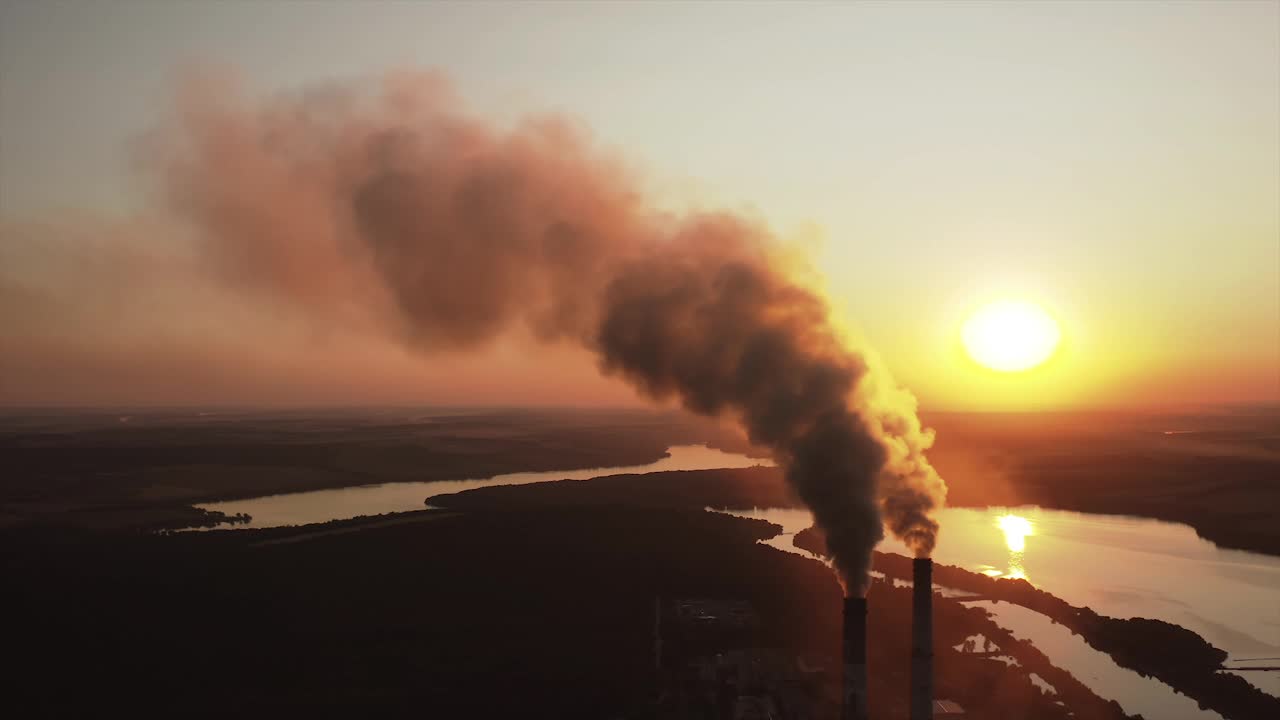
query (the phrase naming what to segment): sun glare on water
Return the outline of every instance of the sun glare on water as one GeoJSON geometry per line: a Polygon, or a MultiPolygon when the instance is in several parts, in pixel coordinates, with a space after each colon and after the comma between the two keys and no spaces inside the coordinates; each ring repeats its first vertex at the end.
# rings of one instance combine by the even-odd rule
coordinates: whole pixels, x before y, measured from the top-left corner
{"type": "Polygon", "coordinates": [[[1004,534],[1006,543],[1010,552],[1019,553],[1024,552],[1026,544],[1025,538],[1033,533],[1032,523],[1026,518],[1009,513],[998,518],[997,523],[1004,534]]]}
{"type": "Polygon", "coordinates": [[[979,570],[990,577],[1002,577],[1012,579],[1028,579],[1024,565],[1024,555],[1026,547],[1026,538],[1034,534],[1034,525],[1030,520],[1024,517],[1012,514],[1005,514],[996,518],[995,525],[1002,531],[1008,551],[1007,569],[1003,571],[989,565],[980,566],[979,570]]]}
{"type": "Polygon", "coordinates": [[[1018,372],[1033,368],[1043,363],[1051,357],[1058,345],[1061,337],[1058,324],[1044,309],[1032,303],[1017,301],[1001,301],[985,306],[973,314],[963,325],[961,335],[966,351],[975,361],[988,368],[1004,372],[1018,372]]]}

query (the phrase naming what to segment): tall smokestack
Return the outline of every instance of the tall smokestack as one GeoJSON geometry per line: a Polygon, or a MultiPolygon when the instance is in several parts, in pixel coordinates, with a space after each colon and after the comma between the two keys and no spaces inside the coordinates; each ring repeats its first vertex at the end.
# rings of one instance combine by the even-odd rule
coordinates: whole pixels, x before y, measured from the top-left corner
{"type": "Polygon", "coordinates": [[[930,558],[915,558],[913,562],[913,615],[910,720],[932,720],[933,680],[932,589],[932,562],[930,558]]]}
{"type": "Polygon", "coordinates": [[[844,605],[843,657],[844,655],[842,720],[866,720],[868,716],[867,685],[867,645],[866,636],[867,602],[866,597],[845,597],[844,605]]]}

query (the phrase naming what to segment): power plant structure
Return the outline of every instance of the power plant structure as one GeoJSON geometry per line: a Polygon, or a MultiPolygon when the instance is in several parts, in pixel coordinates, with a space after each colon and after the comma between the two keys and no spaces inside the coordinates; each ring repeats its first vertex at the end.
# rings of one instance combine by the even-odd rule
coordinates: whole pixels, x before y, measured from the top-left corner
{"type": "MultiPolygon", "coordinates": [[[[933,720],[933,705],[932,561],[928,558],[918,558],[913,561],[912,624],[910,699],[910,720],[933,720]]],[[[841,720],[868,720],[869,710],[868,698],[867,625],[868,606],[866,597],[845,597],[843,608],[843,663],[841,720]]]]}
{"type": "Polygon", "coordinates": [[[841,720],[867,720],[868,714],[867,690],[868,686],[866,628],[868,608],[866,597],[845,597],[843,611],[844,630],[843,635],[843,698],[841,720]]]}
{"type": "Polygon", "coordinates": [[[912,642],[910,720],[931,720],[933,716],[933,643],[932,620],[932,561],[928,558],[915,558],[913,563],[912,642]]]}

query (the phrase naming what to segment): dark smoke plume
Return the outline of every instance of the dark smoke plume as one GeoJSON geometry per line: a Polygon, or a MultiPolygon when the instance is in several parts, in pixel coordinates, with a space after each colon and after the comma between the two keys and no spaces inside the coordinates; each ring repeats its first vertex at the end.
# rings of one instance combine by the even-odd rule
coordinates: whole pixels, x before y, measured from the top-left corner
{"type": "Polygon", "coordinates": [[[375,94],[330,90],[254,103],[209,82],[188,87],[172,123],[152,140],[151,159],[161,168],[166,198],[193,226],[221,274],[246,290],[279,296],[329,320],[383,323],[420,350],[474,348],[521,323],[544,339],[579,343],[597,354],[604,372],[623,378],[650,397],[676,399],[696,414],[734,417],[754,442],[771,449],[793,487],[825,532],[849,592],[864,589],[871,552],[887,527],[923,555],[932,550],[938,526],[929,516],[944,500],[945,487],[924,456],[933,436],[920,427],[911,396],[898,388],[871,356],[851,349],[832,324],[827,304],[818,293],[787,277],[767,229],[733,214],[664,215],[647,206],[621,165],[595,150],[569,122],[553,119],[531,120],[503,132],[465,115],[436,76],[391,76],[375,94]]]}

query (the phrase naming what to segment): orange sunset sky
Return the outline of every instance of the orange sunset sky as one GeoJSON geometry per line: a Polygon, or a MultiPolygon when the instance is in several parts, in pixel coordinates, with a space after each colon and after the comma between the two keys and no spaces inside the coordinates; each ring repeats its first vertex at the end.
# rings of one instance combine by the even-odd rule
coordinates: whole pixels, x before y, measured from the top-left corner
{"type": "Polygon", "coordinates": [[[804,256],[851,342],[870,346],[927,409],[1032,409],[1280,402],[1280,4],[1226,1],[1197,3],[867,3],[650,5],[641,3],[381,4],[374,14],[353,3],[5,4],[0,22],[0,404],[365,403],[639,405],[628,387],[600,376],[584,350],[539,344],[518,329],[478,352],[415,352],[373,331],[318,325],[224,285],[156,204],[154,182],[138,158],[192,67],[234,75],[253,96],[369,81],[398,68],[430,68],[444,73],[470,111],[501,128],[532,112],[565,115],[629,169],[653,209],[671,212],[727,208],[767,224],[790,256],[804,256]],[[1046,364],[1016,374],[984,369],[963,351],[960,328],[984,304],[1009,299],[1033,303],[1055,318],[1062,340],[1046,364]]]}

